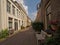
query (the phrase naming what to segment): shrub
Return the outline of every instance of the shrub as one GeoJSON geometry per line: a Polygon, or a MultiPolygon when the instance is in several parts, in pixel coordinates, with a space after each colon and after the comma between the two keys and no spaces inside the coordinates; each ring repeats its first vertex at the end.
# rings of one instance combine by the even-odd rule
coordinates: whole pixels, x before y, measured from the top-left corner
{"type": "Polygon", "coordinates": [[[44,45],[60,45],[60,26],[58,30],[56,30],[56,31],[53,36],[53,37],[48,38],[50,37],[48,37],[45,42],[44,45]]]}
{"type": "Polygon", "coordinates": [[[43,23],[41,22],[34,22],[33,21],[32,26],[35,31],[39,31],[40,33],[41,29],[43,29],[43,23]]]}
{"type": "Polygon", "coordinates": [[[9,34],[8,35],[8,30],[6,28],[4,31],[3,29],[0,33],[0,39],[3,38],[7,37],[9,34]]]}
{"type": "Polygon", "coordinates": [[[24,29],[26,27],[22,26],[21,25],[21,29],[24,29]]]}
{"type": "Polygon", "coordinates": [[[27,27],[29,27],[28,25],[27,27]]]}

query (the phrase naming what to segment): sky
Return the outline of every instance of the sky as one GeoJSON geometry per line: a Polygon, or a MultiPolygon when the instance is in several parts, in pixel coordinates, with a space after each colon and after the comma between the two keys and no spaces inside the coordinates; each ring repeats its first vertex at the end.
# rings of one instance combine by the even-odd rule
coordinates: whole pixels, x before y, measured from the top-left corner
{"type": "Polygon", "coordinates": [[[26,11],[29,17],[29,19],[30,17],[32,21],[34,21],[36,17],[37,11],[37,4],[40,3],[40,0],[17,0],[18,2],[22,4],[26,11]]]}

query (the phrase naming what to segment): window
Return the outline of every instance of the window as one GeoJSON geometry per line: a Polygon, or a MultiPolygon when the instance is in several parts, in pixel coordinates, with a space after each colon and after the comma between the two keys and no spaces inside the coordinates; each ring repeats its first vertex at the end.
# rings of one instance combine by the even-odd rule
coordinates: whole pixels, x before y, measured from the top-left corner
{"type": "Polygon", "coordinates": [[[46,9],[47,18],[50,20],[51,20],[51,5],[49,5],[46,9]]]}
{"type": "Polygon", "coordinates": [[[49,5],[46,10],[48,16],[49,13],[51,13],[51,5],[49,5]]]}
{"type": "Polygon", "coordinates": [[[14,19],[14,29],[17,30],[18,30],[18,20],[16,19],[14,19]]]}
{"type": "Polygon", "coordinates": [[[46,15],[47,19],[46,17],[47,21],[47,25],[48,27],[48,23],[51,19],[51,5],[47,5],[49,6],[46,8],[46,15]]]}
{"type": "Polygon", "coordinates": [[[22,27],[23,25],[23,20],[22,22],[22,27]]]}
{"type": "Polygon", "coordinates": [[[12,12],[15,16],[15,8],[12,4],[12,12]]]}
{"type": "Polygon", "coordinates": [[[17,17],[18,15],[18,8],[17,10],[17,17]]]}
{"type": "Polygon", "coordinates": [[[11,3],[7,0],[7,12],[9,12],[10,14],[11,10],[11,3]]]}
{"type": "Polygon", "coordinates": [[[19,10],[19,14],[20,16],[20,12],[19,10]]]}
{"type": "Polygon", "coordinates": [[[20,26],[20,19],[19,21],[19,28],[20,26]]]}
{"type": "Polygon", "coordinates": [[[19,10],[19,14],[20,16],[20,12],[19,10]]]}
{"type": "Polygon", "coordinates": [[[9,19],[9,30],[12,30],[12,25],[13,21],[12,23],[12,18],[9,17],[8,21],[9,19]]]}

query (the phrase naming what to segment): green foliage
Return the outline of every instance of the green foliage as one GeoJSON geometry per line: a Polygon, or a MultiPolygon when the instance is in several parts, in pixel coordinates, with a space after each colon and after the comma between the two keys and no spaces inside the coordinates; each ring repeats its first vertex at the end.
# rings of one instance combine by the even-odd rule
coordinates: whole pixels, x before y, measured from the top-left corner
{"type": "Polygon", "coordinates": [[[47,38],[44,45],[53,45],[53,44],[55,40],[51,37],[49,38],[47,38]]]}
{"type": "Polygon", "coordinates": [[[26,27],[22,26],[21,25],[21,29],[24,29],[26,27]]]}
{"type": "Polygon", "coordinates": [[[45,42],[44,45],[60,45],[60,29],[59,29],[54,33],[53,37],[48,38],[50,37],[48,37],[45,42]]]}
{"type": "Polygon", "coordinates": [[[43,44],[46,45],[60,45],[60,39],[58,38],[56,39],[52,37],[51,38],[47,38],[45,43],[43,44]]]}
{"type": "Polygon", "coordinates": [[[35,31],[41,31],[42,28],[43,30],[43,23],[39,22],[34,22],[33,21],[32,26],[35,31]]]}
{"type": "Polygon", "coordinates": [[[3,38],[7,37],[9,34],[8,35],[8,30],[6,28],[4,31],[3,29],[0,33],[0,39],[3,38]]]}

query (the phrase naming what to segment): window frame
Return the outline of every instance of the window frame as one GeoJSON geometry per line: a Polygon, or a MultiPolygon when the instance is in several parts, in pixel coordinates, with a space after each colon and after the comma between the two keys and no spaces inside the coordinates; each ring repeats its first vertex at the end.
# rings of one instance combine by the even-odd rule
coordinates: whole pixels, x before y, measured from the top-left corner
{"type": "Polygon", "coordinates": [[[7,12],[11,13],[11,3],[7,0],[7,12]]]}
{"type": "Polygon", "coordinates": [[[12,14],[15,15],[15,7],[16,6],[12,5],[12,14]]]}

